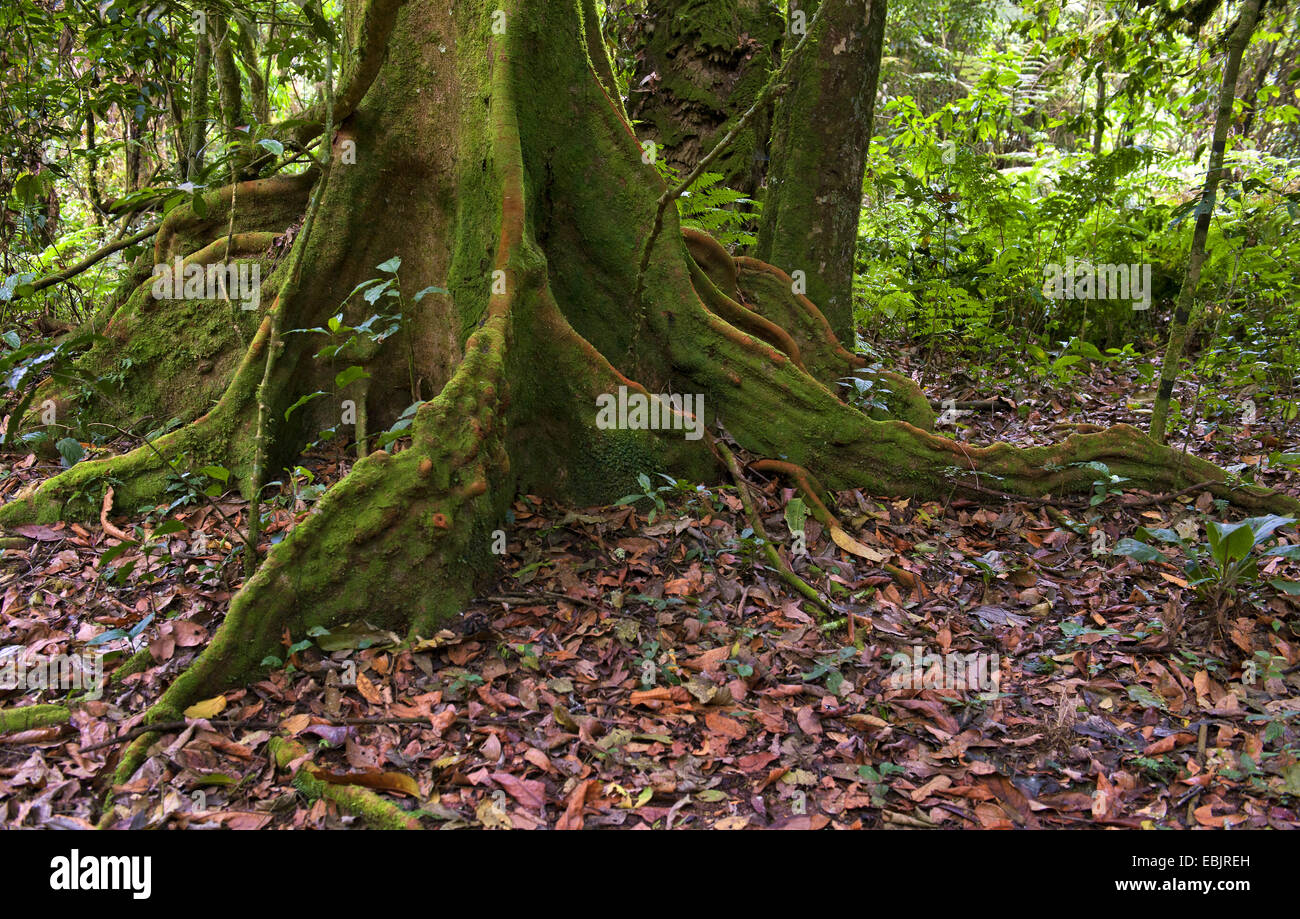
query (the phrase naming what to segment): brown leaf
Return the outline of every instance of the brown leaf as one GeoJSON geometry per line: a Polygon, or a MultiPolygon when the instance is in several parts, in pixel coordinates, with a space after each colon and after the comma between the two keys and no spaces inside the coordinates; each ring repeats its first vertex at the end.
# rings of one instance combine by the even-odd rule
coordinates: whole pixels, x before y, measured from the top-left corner
{"type": "Polygon", "coordinates": [[[413,778],[404,774],[392,772],[360,772],[338,773],[317,769],[312,774],[321,780],[334,784],[355,785],[418,797],[420,796],[419,786],[413,778]]]}
{"type": "Polygon", "coordinates": [[[885,561],[890,557],[867,546],[852,537],[839,526],[831,525],[830,530],[831,536],[836,545],[845,551],[874,562],[880,562],[885,561]]]}
{"type": "Polygon", "coordinates": [[[710,712],[705,715],[705,723],[709,730],[735,740],[743,739],[748,730],[738,721],[714,712],[710,712]]]}
{"type": "Polygon", "coordinates": [[[800,728],[805,734],[812,735],[816,735],[822,733],[822,727],[819,718],[811,706],[804,706],[797,711],[796,718],[797,722],[800,728]]]}
{"type": "Polygon", "coordinates": [[[541,781],[535,780],[520,779],[509,774],[497,772],[491,774],[491,779],[499,786],[524,806],[540,810],[544,806],[545,798],[545,786],[541,781]]]}
{"type": "Polygon", "coordinates": [[[356,687],[359,693],[369,702],[373,704],[383,704],[383,694],[365,674],[358,672],[356,675],[356,687]]]}
{"type": "Polygon", "coordinates": [[[598,781],[594,779],[588,779],[579,783],[573,790],[570,795],[564,812],[558,820],[555,829],[560,830],[575,830],[582,829],[584,825],[582,813],[589,793],[598,787],[598,781]]]}
{"type": "Polygon", "coordinates": [[[280,729],[293,737],[308,727],[311,721],[311,716],[307,714],[298,714],[285,719],[280,725],[280,729]]]}

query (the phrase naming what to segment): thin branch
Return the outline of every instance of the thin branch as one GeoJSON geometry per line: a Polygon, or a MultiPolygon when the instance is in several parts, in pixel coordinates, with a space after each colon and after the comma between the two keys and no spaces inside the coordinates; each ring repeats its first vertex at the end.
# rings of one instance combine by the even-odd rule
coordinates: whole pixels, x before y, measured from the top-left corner
{"type": "Polygon", "coordinates": [[[157,233],[162,224],[158,222],[146,227],[133,235],[108,244],[91,254],[72,266],[30,283],[33,293],[70,279],[82,273],[103,259],[114,253],[144,240],[157,233]]]}

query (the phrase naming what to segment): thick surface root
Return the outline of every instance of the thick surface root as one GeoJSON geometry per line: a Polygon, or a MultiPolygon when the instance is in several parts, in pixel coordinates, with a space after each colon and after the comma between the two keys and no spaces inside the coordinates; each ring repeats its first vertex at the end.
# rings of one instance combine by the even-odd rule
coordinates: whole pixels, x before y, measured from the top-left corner
{"type": "Polygon", "coordinates": [[[336,804],[341,811],[364,819],[371,829],[416,830],[421,828],[418,817],[406,812],[367,788],[344,784],[335,784],[321,779],[307,749],[300,743],[291,739],[273,738],[269,741],[269,748],[278,768],[282,770],[293,769],[293,785],[311,800],[323,798],[336,804]]]}
{"type": "Polygon", "coordinates": [[[38,704],[0,710],[0,733],[9,733],[68,723],[72,714],[67,707],[53,704],[38,704]]]}

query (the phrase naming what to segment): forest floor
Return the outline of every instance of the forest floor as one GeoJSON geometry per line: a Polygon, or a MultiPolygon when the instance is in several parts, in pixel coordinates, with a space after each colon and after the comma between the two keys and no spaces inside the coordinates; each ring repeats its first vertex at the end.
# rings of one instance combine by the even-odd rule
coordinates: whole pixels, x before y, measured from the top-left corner
{"type": "MultiPolygon", "coordinates": [[[[1262,827],[1300,827],[1300,601],[1266,584],[1246,588],[1217,615],[1189,584],[1179,558],[1143,564],[1108,552],[1139,527],[1182,527],[1204,544],[1206,520],[1230,517],[1202,493],[1152,497],[1116,484],[1099,504],[1008,500],[912,502],[850,492],[838,495],[838,514],[851,535],[897,569],[842,552],[810,518],[805,555],[788,556],[787,484],[753,474],[767,528],[799,572],[831,598],[840,616],[830,627],[762,561],[734,487],[656,484],[663,502],[573,510],[523,496],[515,503],[499,580],[443,631],[412,647],[364,622],[326,634],[286,637],[285,667],[207,704],[188,726],[166,734],[133,780],[117,789],[119,827],[364,827],[327,800],[308,801],[267,753],[272,735],[296,735],[331,781],[369,786],[429,827],[1262,827]],[[934,687],[935,669],[913,686],[899,661],[958,651],[999,674],[995,687],[934,687]]],[[[82,749],[126,733],[217,627],[241,576],[232,538],[210,506],[197,498],[170,511],[187,529],[100,559],[119,542],[94,525],[27,526],[3,556],[0,665],[19,656],[105,652],[107,673],[145,644],[152,665],[76,708],[72,723],[0,736],[0,822],[12,826],[88,827],[122,745],[82,749]]],[[[1130,367],[1099,366],[1070,389],[995,378],[969,383],[917,358],[912,367],[936,400],[1006,398],[1012,404],[963,416],[954,436],[973,442],[1045,443],[1069,434],[1071,424],[1145,423],[1130,367]]],[[[1254,470],[1259,482],[1300,494],[1300,472],[1268,456],[1298,450],[1297,424],[1186,424],[1190,450],[1219,463],[1254,470]]],[[[57,470],[31,456],[9,456],[0,496],[57,470]]],[[[307,510],[288,486],[267,539],[280,538],[307,510]]],[[[317,485],[338,480],[348,461],[338,452],[311,458],[317,485]]],[[[0,688],[3,708],[59,700],[56,692],[0,688]]],[[[1300,562],[1269,558],[1261,579],[1300,580],[1300,562]]],[[[238,527],[247,504],[224,497],[222,511],[238,527]]],[[[152,528],[160,517],[115,518],[118,526],[152,528]]]]}

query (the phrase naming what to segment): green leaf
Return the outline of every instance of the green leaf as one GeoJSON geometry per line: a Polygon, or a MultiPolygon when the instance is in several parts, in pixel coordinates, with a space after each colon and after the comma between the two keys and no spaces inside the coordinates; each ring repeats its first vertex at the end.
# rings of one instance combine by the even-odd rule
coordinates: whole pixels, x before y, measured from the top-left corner
{"type": "Polygon", "coordinates": [[[204,466],[198,470],[201,474],[224,483],[228,482],[230,475],[229,470],[221,466],[204,466]]]}
{"type": "Polygon", "coordinates": [[[427,295],[431,293],[444,294],[449,294],[448,290],[444,288],[436,286],[428,286],[417,292],[412,298],[414,303],[418,303],[427,295]]]}
{"type": "Polygon", "coordinates": [[[347,368],[335,376],[335,386],[340,389],[359,379],[365,378],[369,378],[370,374],[361,366],[355,365],[347,368]]]}
{"type": "Polygon", "coordinates": [[[400,267],[402,259],[398,256],[394,256],[377,266],[377,270],[392,274],[396,274],[400,267]]]}
{"type": "Polygon", "coordinates": [[[1131,538],[1125,537],[1118,541],[1113,554],[1130,557],[1142,562],[1164,561],[1164,557],[1158,550],[1147,544],[1131,538]]]}
{"type": "Polygon", "coordinates": [[[71,437],[66,437],[56,442],[55,447],[67,466],[71,467],[77,464],[85,455],[84,449],[78,441],[71,437]]]}
{"type": "Polygon", "coordinates": [[[1207,531],[1212,557],[1220,568],[1245,558],[1253,547],[1255,540],[1253,531],[1248,521],[1232,524],[1226,524],[1211,520],[1207,525],[1207,531]]]}
{"type": "Polygon", "coordinates": [[[301,397],[291,406],[287,409],[284,416],[286,421],[290,418],[289,417],[296,409],[320,396],[326,395],[325,391],[317,391],[301,397]]]}
{"type": "Polygon", "coordinates": [[[1254,536],[1254,543],[1257,544],[1266,539],[1276,530],[1294,523],[1296,519],[1277,515],[1270,515],[1262,517],[1250,518],[1242,522],[1249,526],[1254,536]]]}
{"type": "Polygon", "coordinates": [[[101,568],[105,567],[128,550],[139,545],[132,541],[124,541],[110,548],[100,555],[97,565],[101,568]]]}
{"type": "Polygon", "coordinates": [[[1289,581],[1281,578],[1277,578],[1268,581],[1274,588],[1291,596],[1300,596],[1300,582],[1289,581]]]}
{"type": "Polygon", "coordinates": [[[283,144],[276,140],[267,138],[260,140],[256,143],[276,156],[283,155],[284,149],[283,144]]]}
{"type": "Polygon", "coordinates": [[[390,279],[384,281],[377,285],[369,288],[364,292],[363,297],[368,303],[373,305],[379,298],[386,291],[393,285],[393,281],[390,279]]]}
{"type": "Polygon", "coordinates": [[[123,629],[114,628],[106,631],[86,642],[87,646],[95,646],[113,640],[127,637],[127,633],[123,629]]]}
{"type": "Polygon", "coordinates": [[[1150,690],[1143,686],[1137,685],[1129,686],[1128,697],[1132,700],[1137,702],[1145,708],[1154,708],[1165,710],[1167,706],[1164,700],[1150,690]]]}
{"type": "Polygon", "coordinates": [[[785,507],[785,520],[791,533],[803,532],[808,514],[807,507],[801,498],[795,496],[785,507]]]}
{"type": "Polygon", "coordinates": [[[1181,545],[1185,545],[1183,538],[1174,530],[1166,528],[1161,528],[1149,529],[1140,526],[1136,534],[1139,540],[1150,538],[1155,538],[1167,543],[1181,545]]]}
{"type": "Polygon", "coordinates": [[[1271,549],[1265,552],[1264,555],[1286,558],[1292,560],[1300,561],[1300,545],[1288,545],[1271,549]]]}
{"type": "Polygon", "coordinates": [[[186,525],[181,521],[175,518],[169,518],[161,523],[153,532],[154,537],[164,536],[179,532],[186,530],[186,525]]]}

